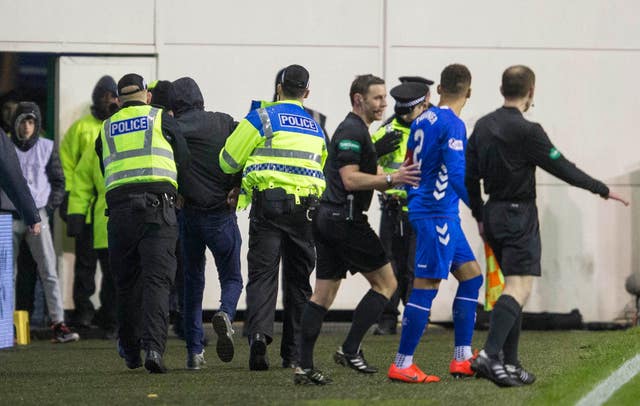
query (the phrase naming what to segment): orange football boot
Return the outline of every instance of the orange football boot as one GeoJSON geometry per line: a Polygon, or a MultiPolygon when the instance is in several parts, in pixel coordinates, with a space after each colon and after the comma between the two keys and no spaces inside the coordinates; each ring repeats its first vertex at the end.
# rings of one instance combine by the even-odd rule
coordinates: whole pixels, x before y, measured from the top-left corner
{"type": "Polygon", "coordinates": [[[439,382],[440,378],[434,375],[427,375],[422,371],[414,364],[404,369],[398,368],[395,364],[391,364],[388,372],[388,376],[391,380],[404,382],[409,383],[422,383],[439,382]]]}
{"type": "Polygon", "coordinates": [[[463,361],[458,361],[453,359],[450,364],[450,373],[453,377],[458,378],[473,377],[475,374],[471,367],[473,360],[477,358],[478,354],[477,349],[471,358],[463,361]]]}

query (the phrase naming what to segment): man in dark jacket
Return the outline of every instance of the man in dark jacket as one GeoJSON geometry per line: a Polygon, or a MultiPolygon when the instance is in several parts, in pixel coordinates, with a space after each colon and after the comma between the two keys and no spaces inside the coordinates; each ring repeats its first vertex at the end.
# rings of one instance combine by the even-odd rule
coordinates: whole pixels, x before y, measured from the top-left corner
{"type": "Polygon", "coordinates": [[[30,232],[36,235],[40,233],[40,224],[41,220],[25,179],[22,173],[16,154],[14,147],[9,138],[0,128],[0,188],[7,196],[11,201],[22,219],[29,228],[30,232]]]}
{"type": "Polygon", "coordinates": [[[216,349],[219,357],[223,362],[230,362],[234,354],[231,323],[235,315],[237,303],[243,287],[240,269],[240,252],[241,238],[235,213],[235,205],[241,178],[223,173],[216,159],[229,136],[237,125],[231,116],[223,113],[205,111],[203,97],[197,83],[187,76],[174,81],[175,99],[173,105],[175,116],[191,153],[190,169],[179,173],[179,192],[184,198],[183,219],[180,230],[180,238],[182,242],[185,279],[185,304],[184,311],[186,340],[188,353],[186,365],[188,369],[200,369],[204,362],[204,335],[202,325],[202,303],[205,280],[205,248],[209,247],[215,259],[221,288],[221,307],[212,318],[213,327],[218,337],[216,349]]]}

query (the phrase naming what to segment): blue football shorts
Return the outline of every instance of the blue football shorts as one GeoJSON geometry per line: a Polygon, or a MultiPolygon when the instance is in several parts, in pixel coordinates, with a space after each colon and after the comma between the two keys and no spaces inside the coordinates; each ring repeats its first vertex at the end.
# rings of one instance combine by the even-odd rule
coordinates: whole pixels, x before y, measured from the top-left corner
{"type": "Polygon", "coordinates": [[[410,220],[416,234],[415,277],[435,279],[447,279],[450,272],[457,270],[465,262],[475,261],[475,257],[462,230],[459,219],[443,217],[433,217],[410,220]]]}

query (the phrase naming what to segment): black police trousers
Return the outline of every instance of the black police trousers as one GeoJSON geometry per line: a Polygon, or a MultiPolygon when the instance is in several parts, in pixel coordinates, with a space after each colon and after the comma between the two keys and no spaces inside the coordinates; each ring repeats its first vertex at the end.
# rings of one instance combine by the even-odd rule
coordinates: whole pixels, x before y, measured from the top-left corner
{"type": "Polygon", "coordinates": [[[248,320],[248,332],[250,336],[257,333],[265,334],[269,344],[273,336],[273,326],[277,299],[280,263],[282,258],[283,300],[284,307],[283,322],[283,335],[280,352],[284,361],[299,361],[297,341],[299,334],[302,311],[312,292],[309,278],[315,264],[315,248],[312,235],[311,222],[308,217],[307,209],[302,206],[296,206],[291,213],[277,215],[267,218],[253,209],[250,217],[248,261],[248,282],[246,288],[246,293],[248,320]]]}
{"type": "Polygon", "coordinates": [[[400,300],[405,305],[411,292],[414,276],[414,263],[416,247],[416,236],[411,226],[406,212],[401,211],[401,207],[389,209],[383,208],[381,215],[380,230],[380,239],[386,253],[390,259],[391,264],[398,283],[396,291],[386,305],[380,318],[380,323],[386,326],[395,325],[399,314],[398,307],[400,300]]]}
{"type": "Polygon", "coordinates": [[[168,329],[169,305],[169,295],[175,277],[177,262],[175,252],[178,232],[176,216],[173,201],[174,197],[163,194],[140,193],[129,195],[130,199],[113,207],[109,207],[108,231],[110,264],[116,281],[117,296],[118,334],[121,347],[129,356],[141,350],[154,350],[163,355],[165,348],[168,329]]]}

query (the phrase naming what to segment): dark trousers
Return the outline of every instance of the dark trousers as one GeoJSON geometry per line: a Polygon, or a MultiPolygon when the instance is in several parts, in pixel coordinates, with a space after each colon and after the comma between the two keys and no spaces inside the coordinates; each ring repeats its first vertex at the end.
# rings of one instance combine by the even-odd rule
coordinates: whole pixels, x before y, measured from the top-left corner
{"type": "Polygon", "coordinates": [[[175,250],[178,232],[175,210],[171,202],[153,194],[131,194],[129,202],[110,208],[108,228],[110,265],[114,272],[117,292],[117,311],[119,327],[118,333],[120,344],[125,352],[130,354],[140,350],[154,350],[163,355],[168,331],[169,301],[170,290],[175,277],[176,265],[175,250]]]}
{"type": "Polygon", "coordinates": [[[281,215],[268,219],[260,215],[251,214],[249,235],[247,299],[248,327],[248,334],[264,333],[270,343],[273,336],[273,327],[277,298],[280,263],[282,258],[284,314],[283,335],[280,354],[285,361],[298,361],[297,338],[299,334],[302,311],[312,292],[309,278],[315,263],[315,249],[312,236],[311,222],[307,218],[306,208],[297,207],[293,213],[281,215]]]}
{"type": "Polygon", "coordinates": [[[73,324],[84,325],[90,325],[95,314],[95,310],[90,298],[95,292],[95,276],[98,257],[93,247],[93,224],[84,224],[80,235],[75,238],[75,257],[74,272],[73,297],[75,308],[73,320],[73,324]]]}
{"type": "Polygon", "coordinates": [[[395,325],[399,314],[398,307],[400,300],[405,305],[411,292],[414,276],[414,262],[416,247],[416,236],[411,226],[406,212],[402,212],[398,209],[383,209],[381,214],[380,231],[380,239],[387,255],[389,256],[394,273],[398,283],[398,287],[393,295],[385,307],[380,319],[380,323],[388,326],[395,325]]]}
{"type": "Polygon", "coordinates": [[[221,291],[220,310],[226,313],[232,321],[235,316],[237,304],[243,288],[240,260],[241,237],[235,213],[228,210],[210,212],[187,208],[182,211],[183,219],[181,223],[180,234],[184,264],[184,303],[185,337],[189,353],[202,353],[203,346],[204,332],[202,324],[202,303],[205,284],[205,249],[209,248],[213,254],[218,274],[221,291]]]}

